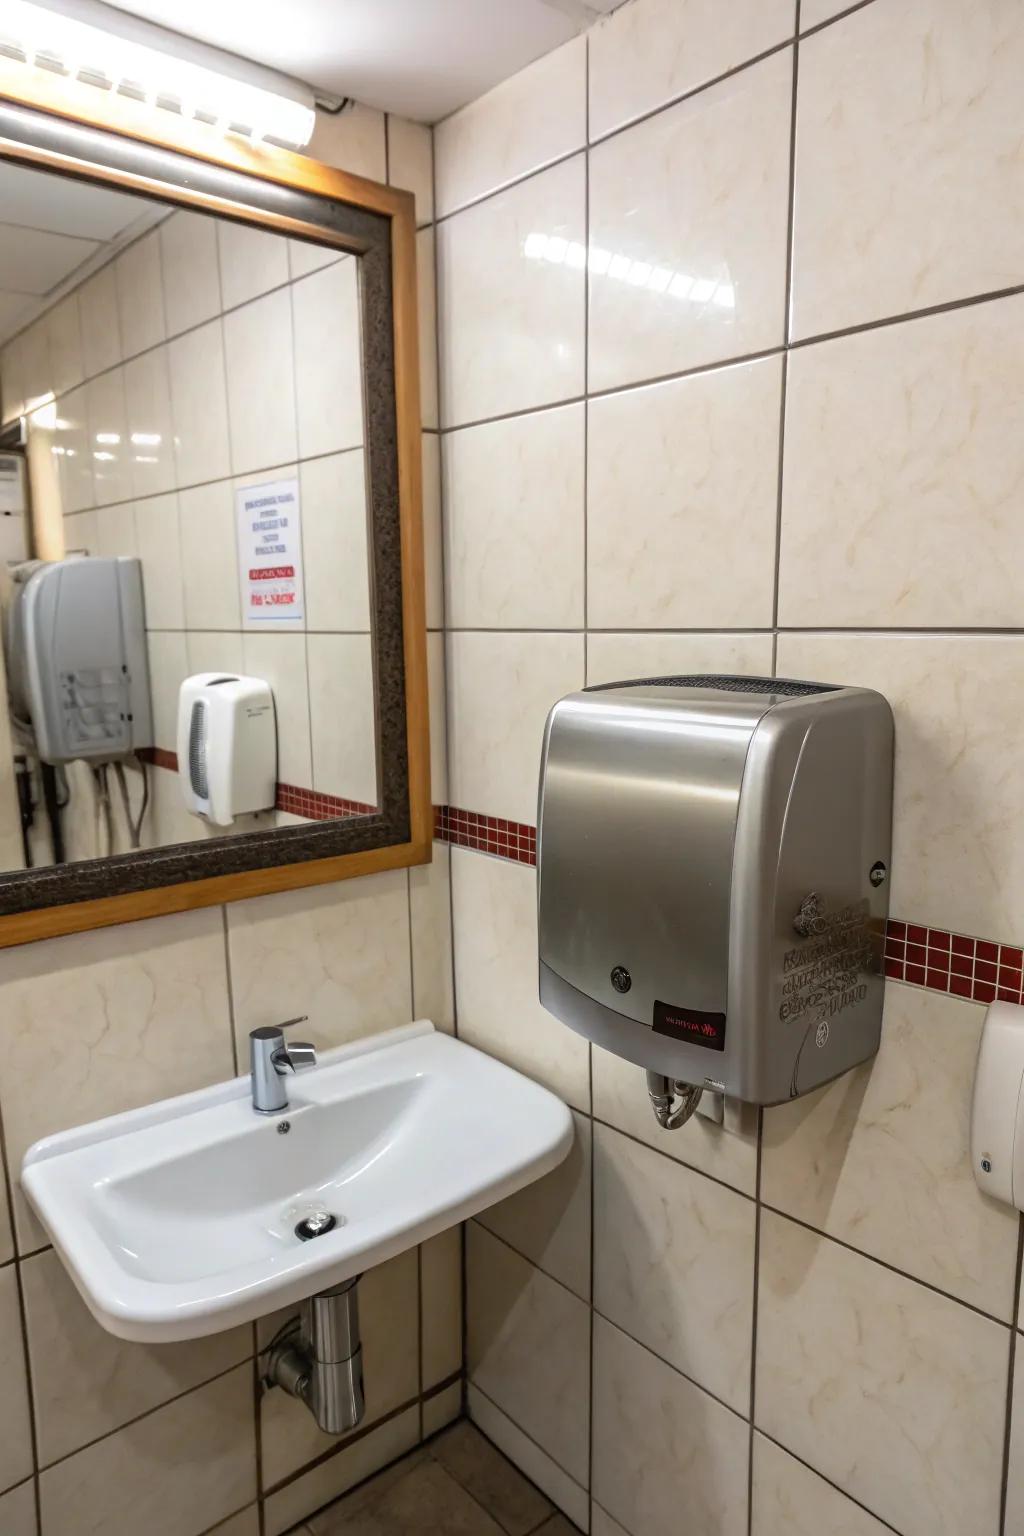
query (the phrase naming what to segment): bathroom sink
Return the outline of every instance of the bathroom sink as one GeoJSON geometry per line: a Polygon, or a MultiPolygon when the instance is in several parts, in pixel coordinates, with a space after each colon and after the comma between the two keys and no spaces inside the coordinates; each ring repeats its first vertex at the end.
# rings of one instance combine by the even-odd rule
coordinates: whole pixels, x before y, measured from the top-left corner
{"type": "Polygon", "coordinates": [[[22,1185],[94,1317],[111,1333],[132,1341],[159,1342],[200,1337],[241,1324],[357,1275],[513,1193],[560,1164],[574,1138],[570,1112],[553,1094],[483,1053],[420,1022],[324,1053],[316,1070],[288,1080],[291,1102],[281,1115],[263,1116],[252,1109],[248,1076],[45,1138],[27,1150],[22,1167],[22,1185]],[[312,1238],[297,1235],[304,1221],[323,1228],[325,1214],[336,1223],[312,1238]]]}

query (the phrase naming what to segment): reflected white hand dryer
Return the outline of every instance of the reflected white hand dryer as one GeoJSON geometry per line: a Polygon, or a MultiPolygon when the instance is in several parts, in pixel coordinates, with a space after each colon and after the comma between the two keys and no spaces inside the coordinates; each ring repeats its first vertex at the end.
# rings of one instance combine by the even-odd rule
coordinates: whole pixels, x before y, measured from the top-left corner
{"type": "Polygon", "coordinates": [[[185,804],[190,812],[218,826],[230,826],[238,816],[274,807],[276,796],[277,749],[274,700],[270,686],[262,679],[234,674],[211,672],[193,675],[182,682],[179,698],[177,744],[179,779],[185,804]]]}

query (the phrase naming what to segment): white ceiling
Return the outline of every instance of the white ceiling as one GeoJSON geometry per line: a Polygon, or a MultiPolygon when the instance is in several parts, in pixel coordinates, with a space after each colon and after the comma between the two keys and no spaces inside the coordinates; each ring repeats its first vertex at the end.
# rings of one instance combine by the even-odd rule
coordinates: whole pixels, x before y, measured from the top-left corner
{"type": "Polygon", "coordinates": [[[154,220],[154,206],[136,198],[0,161],[0,343],[14,333],[51,302],[62,288],[101,263],[139,227],[154,220]]]}
{"type": "Polygon", "coordinates": [[[614,9],[623,0],[261,0],[112,0],[117,7],[288,73],[326,94],[344,96],[424,122],[434,123],[588,27],[598,16],[614,9]]]}

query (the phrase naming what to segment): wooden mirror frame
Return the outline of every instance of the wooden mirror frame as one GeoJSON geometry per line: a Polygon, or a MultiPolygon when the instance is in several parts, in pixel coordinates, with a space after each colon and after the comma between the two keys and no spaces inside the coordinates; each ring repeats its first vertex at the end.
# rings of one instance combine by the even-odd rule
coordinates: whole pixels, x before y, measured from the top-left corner
{"type": "Polygon", "coordinates": [[[367,377],[366,440],[373,575],[373,639],[378,735],[378,807],[375,813],[0,874],[0,948],[62,934],[429,862],[432,844],[421,496],[422,491],[415,228],[413,195],[331,168],[295,153],[224,134],[91,86],[0,56],[0,160],[47,170],[339,247],[360,257],[364,371],[367,377]]]}

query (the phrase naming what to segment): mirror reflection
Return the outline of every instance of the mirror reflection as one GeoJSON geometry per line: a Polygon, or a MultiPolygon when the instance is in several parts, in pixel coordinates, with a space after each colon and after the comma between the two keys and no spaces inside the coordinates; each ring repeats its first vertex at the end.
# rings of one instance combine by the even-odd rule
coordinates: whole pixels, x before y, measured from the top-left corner
{"type": "Polygon", "coordinates": [[[0,598],[3,635],[0,725],[0,869],[17,869],[374,811],[378,797],[378,746],[372,652],[373,582],[368,520],[358,258],[329,247],[0,162],[0,598]]]}

